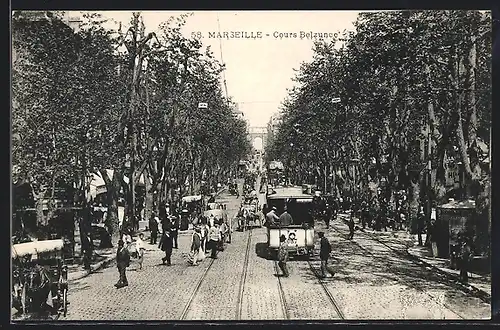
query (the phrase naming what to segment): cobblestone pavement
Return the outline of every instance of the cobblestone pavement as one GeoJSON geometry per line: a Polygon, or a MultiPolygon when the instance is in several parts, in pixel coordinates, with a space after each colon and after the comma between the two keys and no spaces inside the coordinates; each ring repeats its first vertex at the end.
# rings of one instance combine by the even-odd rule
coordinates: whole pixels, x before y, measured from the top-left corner
{"type": "MultiPolygon", "coordinates": [[[[189,251],[190,235],[179,236],[179,250],[174,250],[172,267],[161,265],[162,252],[155,246],[148,245],[143,271],[135,271],[137,264],[134,259],[127,273],[129,286],[118,290],[112,285],[118,280],[118,272],[115,266],[98,271],[86,278],[71,283],[69,295],[70,304],[67,317],[60,320],[180,320],[182,315],[187,320],[244,320],[299,319],[339,319],[338,315],[323,288],[306,261],[293,259],[288,262],[290,278],[275,277],[274,261],[266,258],[266,228],[256,228],[246,232],[234,232],[232,241],[211,265],[196,292],[196,286],[210,265],[211,259],[207,259],[197,267],[189,266],[185,260],[185,254],[189,251]],[[247,265],[245,269],[245,255],[249,237],[250,243],[247,265]],[[279,281],[283,288],[284,304],[280,298],[279,281]]],[[[353,241],[346,240],[347,226],[338,219],[326,233],[332,244],[334,259],[329,262],[335,275],[324,280],[326,288],[335,299],[339,308],[347,319],[485,319],[490,317],[490,305],[468,295],[434,270],[421,265],[377,242],[368,233],[356,232],[353,241]]],[[[233,218],[240,201],[232,196],[223,193],[218,200],[227,203],[229,217],[233,218]]],[[[404,251],[407,243],[403,236],[390,238],[391,247],[404,251]]],[[[310,261],[318,270],[320,262],[316,254],[310,261]]],[[[325,228],[322,223],[317,223],[317,231],[325,228]]]]}
{"type": "Polygon", "coordinates": [[[238,298],[244,263],[244,256],[247,244],[249,232],[242,233],[238,232],[233,235],[232,243],[227,245],[225,251],[219,253],[217,258],[208,272],[196,294],[185,318],[187,320],[230,320],[235,319],[238,308],[238,298]]]}
{"type": "Polygon", "coordinates": [[[290,274],[288,278],[281,277],[281,281],[284,295],[285,305],[290,319],[326,319],[330,320],[339,319],[339,316],[335,310],[327,295],[321,286],[316,277],[311,271],[306,261],[296,260],[292,260],[286,263],[290,274]]]}
{"type": "Polygon", "coordinates": [[[241,319],[252,320],[268,320],[285,319],[279,296],[279,288],[272,260],[266,260],[266,256],[267,236],[265,228],[252,229],[251,245],[252,249],[249,254],[247,277],[243,292],[242,308],[241,319]]]}
{"type": "MultiPolygon", "coordinates": [[[[161,259],[165,254],[156,246],[148,244],[142,271],[138,271],[136,259],[132,259],[131,265],[127,271],[129,286],[117,290],[114,286],[118,279],[118,272],[115,266],[100,270],[85,278],[71,282],[68,298],[70,303],[67,316],[59,319],[63,321],[70,320],[176,320],[180,319],[182,313],[197,283],[209,265],[209,258],[196,267],[188,265],[185,258],[190,248],[191,235],[180,235],[178,239],[179,249],[174,249],[172,257],[172,266],[162,265],[161,259]]],[[[235,198],[227,198],[228,202],[228,210],[230,217],[238,202],[235,198]]]]}
{"type": "MultiPolygon", "coordinates": [[[[467,295],[446,278],[431,268],[420,265],[374,240],[367,234],[357,231],[352,241],[345,240],[348,230],[345,224],[338,220],[333,223],[333,229],[325,232],[332,245],[334,255],[336,259],[331,261],[332,267],[336,274],[332,279],[328,279],[328,287],[338,302],[347,319],[489,319],[491,314],[489,305],[476,298],[467,295]]],[[[395,238],[390,247],[404,249],[405,241],[396,242],[395,238]]],[[[319,261],[314,262],[319,268],[319,261]]],[[[321,227],[322,223],[316,226],[321,227]]]]}

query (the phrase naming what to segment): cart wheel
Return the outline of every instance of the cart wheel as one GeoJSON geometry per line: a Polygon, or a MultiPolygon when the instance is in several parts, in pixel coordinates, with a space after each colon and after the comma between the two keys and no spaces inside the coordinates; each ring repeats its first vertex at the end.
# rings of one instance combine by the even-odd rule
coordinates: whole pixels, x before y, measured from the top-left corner
{"type": "Polygon", "coordinates": [[[68,303],[67,296],[68,290],[69,289],[65,288],[63,290],[63,316],[66,317],[67,313],[67,307],[68,303]]]}

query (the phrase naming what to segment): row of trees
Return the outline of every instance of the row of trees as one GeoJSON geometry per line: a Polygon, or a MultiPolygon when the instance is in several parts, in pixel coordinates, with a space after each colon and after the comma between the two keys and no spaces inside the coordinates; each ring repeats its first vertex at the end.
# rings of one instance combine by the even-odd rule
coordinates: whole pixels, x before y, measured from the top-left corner
{"type": "Polygon", "coordinates": [[[419,203],[430,195],[435,203],[446,198],[448,168],[455,166],[463,173],[464,197],[476,199],[479,212],[485,214],[489,208],[489,162],[491,98],[491,42],[491,17],[486,13],[475,11],[395,11],[360,14],[355,24],[355,31],[344,33],[342,40],[315,43],[313,61],[302,65],[295,79],[297,84],[283,104],[281,123],[276,133],[269,142],[267,151],[269,159],[282,159],[287,162],[292,173],[299,181],[304,181],[312,173],[321,178],[335,181],[335,173],[342,169],[350,180],[367,192],[369,181],[380,186],[381,180],[386,182],[382,193],[387,201],[394,199],[394,192],[402,189],[407,190],[410,203],[410,219],[416,219],[419,203]],[[428,184],[428,173],[433,175],[432,185],[428,184]],[[429,187],[428,191],[421,191],[421,187],[429,187]]]}
{"type": "MultiPolygon", "coordinates": [[[[77,204],[85,200],[93,173],[99,173],[105,181],[108,201],[107,224],[114,236],[118,235],[118,200],[121,191],[126,197],[127,220],[131,221],[137,204],[135,190],[142,177],[146,188],[146,218],[160,205],[173,196],[173,189],[180,188],[184,193],[186,180],[198,183],[204,180],[213,185],[231,170],[251,150],[246,135],[246,123],[233,114],[234,104],[222,94],[218,77],[224,68],[214,57],[210,49],[203,50],[199,40],[185,38],[181,32],[188,15],[172,18],[160,25],[158,34],[146,32],[140,13],[134,13],[127,28],[114,32],[103,27],[105,21],[98,15],[85,15],[80,30],[76,33],[64,23],[58,13],[45,13],[35,18],[28,12],[18,12],[13,15],[13,47],[19,55],[13,66],[13,96],[12,129],[14,137],[12,155],[18,177],[31,184],[40,206],[43,197],[53,198],[54,187],[63,183],[77,188],[81,193],[77,204]],[[209,104],[206,109],[197,109],[200,102],[209,104]],[[111,178],[107,173],[109,169],[113,170],[111,178]]],[[[54,214],[49,209],[49,218],[54,214]]]]}

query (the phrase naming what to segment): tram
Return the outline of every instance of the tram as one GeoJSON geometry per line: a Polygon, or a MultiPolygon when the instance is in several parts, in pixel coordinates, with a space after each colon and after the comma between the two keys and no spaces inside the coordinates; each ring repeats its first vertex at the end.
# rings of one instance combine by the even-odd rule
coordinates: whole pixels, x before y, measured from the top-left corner
{"type": "Polygon", "coordinates": [[[294,223],[285,226],[279,223],[273,224],[269,224],[267,229],[268,233],[268,251],[271,256],[275,256],[279,247],[279,237],[284,234],[287,239],[288,247],[290,255],[310,257],[313,253],[314,247],[314,223],[312,214],[313,204],[313,196],[303,193],[302,187],[286,187],[284,188],[274,188],[267,197],[267,205],[269,208],[276,207],[279,215],[283,212],[286,205],[287,211],[292,217],[294,223]]]}

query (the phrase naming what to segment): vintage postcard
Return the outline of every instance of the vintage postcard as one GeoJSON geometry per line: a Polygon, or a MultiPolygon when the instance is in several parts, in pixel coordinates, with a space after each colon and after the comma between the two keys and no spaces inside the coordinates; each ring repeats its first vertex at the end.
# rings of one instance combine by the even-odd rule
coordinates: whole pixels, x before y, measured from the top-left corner
{"type": "Polygon", "coordinates": [[[479,320],[491,319],[490,233],[491,229],[491,13],[487,11],[398,10],[394,11],[12,11],[12,130],[11,321],[32,320],[76,321],[287,320],[479,320]]]}

